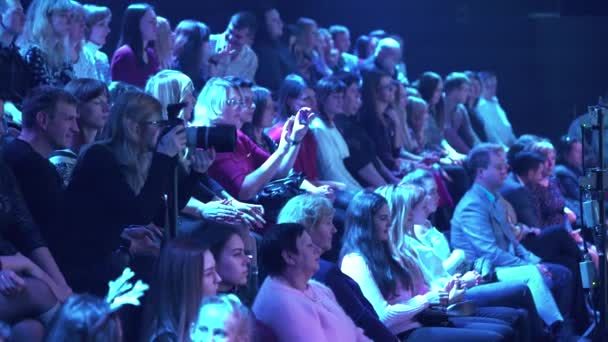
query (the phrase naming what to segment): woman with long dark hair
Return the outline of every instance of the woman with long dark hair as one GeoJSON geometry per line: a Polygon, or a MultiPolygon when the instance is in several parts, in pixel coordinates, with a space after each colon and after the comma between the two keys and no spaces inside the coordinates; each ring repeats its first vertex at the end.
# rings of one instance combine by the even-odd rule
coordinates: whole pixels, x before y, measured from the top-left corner
{"type": "Polygon", "coordinates": [[[192,325],[197,321],[199,309],[204,298],[216,295],[221,278],[218,274],[218,270],[215,259],[208,246],[201,241],[178,238],[168,243],[162,250],[157,266],[155,279],[151,286],[151,292],[146,302],[146,313],[144,337],[144,341],[157,342],[171,341],[176,342],[189,342],[192,325]]]}
{"type": "Polygon", "coordinates": [[[411,257],[394,258],[389,241],[390,223],[391,216],[387,201],[380,195],[364,190],[355,196],[349,206],[346,218],[346,228],[341,255],[341,270],[358,283],[364,295],[371,303],[382,321],[392,332],[405,341],[417,341],[428,340],[431,336],[444,341],[501,341],[513,334],[512,330],[500,321],[491,320],[492,323],[468,323],[454,321],[453,324],[463,328],[453,328],[425,327],[418,321],[417,316],[432,304],[444,306],[458,296],[457,284],[452,283],[444,289],[429,291],[419,268],[411,257]]]}
{"type": "Polygon", "coordinates": [[[264,130],[272,126],[276,113],[275,103],[272,98],[270,90],[262,87],[253,87],[253,102],[255,105],[252,121],[243,124],[242,131],[247,135],[262,149],[269,153],[273,153],[277,147],[273,139],[264,132],[264,130]]]}
{"type": "Polygon", "coordinates": [[[207,76],[204,70],[203,61],[206,60],[205,56],[209,42],[210,30],[205,24],[199,21],[191,20],[182,20],[177,26],[175,30],[175,45],[173,53],[173,68],[180,71],[186,75],[192,80],[194,87],[194,92],[195,96],[201,91],[206,80],[207,76]]]}
{"type": "Polygon", "coordinates": [[[120,38],[118,48],[114,53],[111,63],[111,73],[113,81],[122,81],[143,88],[148,78],[156,73],[159,69],[159,61],[153,46],[157,36],[157,18],[154,9],[151,5],[143,3],[130,4],[124,14],[120,38]]]}

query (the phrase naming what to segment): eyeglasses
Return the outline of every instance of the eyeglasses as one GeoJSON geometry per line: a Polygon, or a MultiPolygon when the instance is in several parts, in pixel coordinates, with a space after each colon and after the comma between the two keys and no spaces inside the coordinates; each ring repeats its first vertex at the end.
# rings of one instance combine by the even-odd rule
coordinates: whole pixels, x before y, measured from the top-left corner
{"type": "Polygon", "coordinates": [[[246,102],[242,100],[230,99],[229,98],[226,102],[227,105],[234,107],[240,106],[243,107],[246,105],[246,102]]]}

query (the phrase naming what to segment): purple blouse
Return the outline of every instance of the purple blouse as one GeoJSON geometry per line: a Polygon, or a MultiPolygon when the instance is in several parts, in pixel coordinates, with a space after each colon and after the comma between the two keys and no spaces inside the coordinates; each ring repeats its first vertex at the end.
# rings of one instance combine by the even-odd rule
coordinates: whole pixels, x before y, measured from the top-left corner
{"type": "Polygon", "coordinates": [[[158,58],[153,48],[147,48],[146,50],[148,57],[148,63],[144,64],[140,61],[138,61],[135,53],[129,45],[124,45],[117,50],[116,50],[112,58],[111,65],[111,76],[113,81],[121,81],[142,88],[144,88],[148,79],[159,71],[159,63],[158,58]]]}

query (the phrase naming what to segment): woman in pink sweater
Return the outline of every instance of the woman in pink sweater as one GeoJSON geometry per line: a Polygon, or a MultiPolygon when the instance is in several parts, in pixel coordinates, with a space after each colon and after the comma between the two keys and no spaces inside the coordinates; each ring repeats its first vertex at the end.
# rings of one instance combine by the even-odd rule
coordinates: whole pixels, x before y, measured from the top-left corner
{"type": "Polygon", "coordinates": [[[319,267],[320,250],[314,244],[302,225],[296,224],[280,224],[275,226],[265,234],[260,249],[261,263],[268,276],[260,289],[253,305],[253,311],[258,319],[271,328],[280,341],[296,342],[301,341],[329,342],[346,341],[370,341],[345,313],[339,305],[330,289],[311,279],[319,267]]]}

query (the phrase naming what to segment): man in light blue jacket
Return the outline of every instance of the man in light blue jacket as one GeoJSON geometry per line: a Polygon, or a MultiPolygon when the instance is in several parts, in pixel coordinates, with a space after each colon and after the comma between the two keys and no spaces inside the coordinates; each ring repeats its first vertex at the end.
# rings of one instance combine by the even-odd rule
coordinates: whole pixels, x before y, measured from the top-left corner
{"type": "Polygon", "coordinates": [[[468,259],[473,261],[482,257],[494,266],[498,280],[521,281],[529,286],[538,312],[553,334],[560,334],[565,317],[569,314],[572,301],[571,293],[573,284],[572,273],[563,266],[545,263],[519,243],[514,235],[499,191],[508,174],[508,168],[503,148],[496,144],[480,144],[471,150],[467,159],[467,165],[475,180],[474,184],[457,205],[451,223],[451,239],[453,247],[464,250],[468,259]],[[556,297],[552,295],[550,288],[554,288],[556,297]]]}

